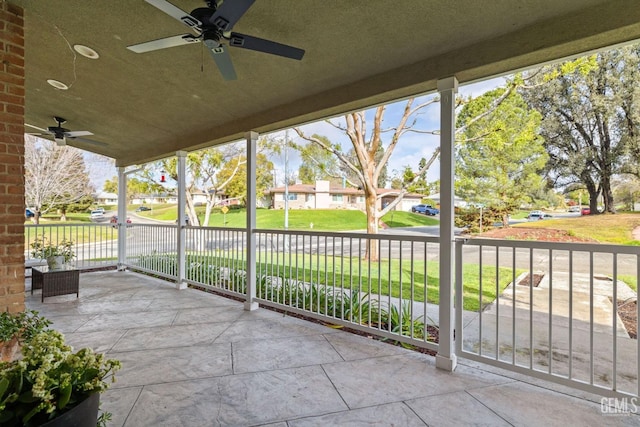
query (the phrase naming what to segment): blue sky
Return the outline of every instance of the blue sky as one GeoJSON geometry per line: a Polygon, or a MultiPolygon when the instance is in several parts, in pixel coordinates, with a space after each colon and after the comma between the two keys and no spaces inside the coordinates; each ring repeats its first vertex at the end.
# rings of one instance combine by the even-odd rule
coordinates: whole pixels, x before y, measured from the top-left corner
{"type": "MultiPolygon", "coordinates": [[[[389,175],[393,176],[395,171],[401,171],[406,165],[416,169],[421,158],[430,158],[434,149],[439,145],[439,136],[416,133],[407,133],[402,137],[389,161],[388,167],[389,175]]],[[[92,183],[96,186],[97,193],[102,191],[105,180],[118,175],[111,159],[87,153],[86,158],[92,183]]],[[[323,121],[301,126],[305,133],[309,135],[316,134],[327,136],[333,143],[341,143],[344,152],[349,151],[350,143],[346,135],[323,121]]],[[[420,113],[415,129],[424,130],[439,130],[439,115],[440,103],[435,103],[420,113]]],[[[475,97],[498,86],[502,85],[505,81],[504,76],[484,81],[459,87],[459,94],[466,97],[470,96],[475,97]]],[[[388,105],[385,115],[385,127],[396,126],[405,106],[405,100],[388,105]]],[[[284,170],[284,155],[271,157],[277,171],[278,186],[283,184],[284,170]]],[[[300,161],[298,153],[294,150],[289,150],[289,171],[297,171],[300,161]]],[[[427,178],[429,182],[439,179],[439,164],[437,160],[429,170],[427,178]]],[[[299,143],[304,143],[293,130],[288,132],[290,138],[295,140],[299,143]]],[[[367,111],[367,123],[372,123],[373,108],[367,111]]],[[[435,96],[431,94],[420,98],[416,102],[421,102],[427,98],[435,96]]],[[[284,138],[285,132],[276,132],[277,136],[284,138]]],[[[338,116],[332,120],[339,122],[342,116],[338,116]]]]}
{"type": "MultiPolygon", "coordinates": [[[[415,170],[421,158],[429,159],[439,143],[439,136],[419,133],[406,133],[399,142],[388,164],[389,175],[393,177],[395,171],[401,172],[406,165],[415,170]]],[[[301,126],[302,130],[308,135],[316,134],[326,136],[333,143],[340,143],[345,153],[352,146],[345,133],[322,121],[301,126]]],[[[414,128],[425,131],[439,130],[440,124],[440,103],[435,103],[422,111],[414,128]]],[[[459,87],[458,95],[476,97],[504,83],[506,78],[501,77],[459,87]]],[[[406,101],[400,101],[387,106],[384,119],[385,127],[391,127],[396,125],[403,112],[406,101]]],[[[294,149],[289,151],[289,170],[297,170],[300,159],[294,149]]],[[[437,160],[428,171],[427,178],[429,182],[439,179],[439,164],[437,160]]],[[[278,170],[278,181],[284,176],[284,156],[271,159],[278,170]]],[[[289,131],[289,137],[302,145],[304,141],[294,131],[289,131]]],[[[373,122],[373,109],[367,110],[366,119],[368,124],[373,122]]],[[[428,98],[432,98],[436,94],[431,94],[417,99],[413,105],[417,105],[428,98]]],[[[340,123],[345,121],[339,116],[331,120],[340,123]]],[[[279,136],[284,136],[284,132],[279,132],[279,136]]],[[[390,131],[385,137],[390,138],[390,131]]]]}

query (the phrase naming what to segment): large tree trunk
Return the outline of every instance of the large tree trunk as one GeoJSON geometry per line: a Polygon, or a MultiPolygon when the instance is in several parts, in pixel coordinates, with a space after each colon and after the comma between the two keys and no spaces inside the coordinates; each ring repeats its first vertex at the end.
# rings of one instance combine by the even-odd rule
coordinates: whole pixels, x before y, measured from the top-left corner
{"type": "Polygon", "coordinates": [[[610,176],[603,176],[601,183],[601,192],[603,196],[604,208],[604,213],[616,213],[613,194],[611,186],[611,181],[610,176]]]}
{"type": "MultiPolygon", "coordinates": [[[[365,189],[365,202],[367,218],[367,234],[377,234],[379,229],[379,218],[376,204],[377,200],[377,196],[375,192],[367,191],[365,189]]],[[[378,240],[376,239],[369,240],[366,248],[365,259],[376,262],[379,260],[378,245],[378,240]]]]}

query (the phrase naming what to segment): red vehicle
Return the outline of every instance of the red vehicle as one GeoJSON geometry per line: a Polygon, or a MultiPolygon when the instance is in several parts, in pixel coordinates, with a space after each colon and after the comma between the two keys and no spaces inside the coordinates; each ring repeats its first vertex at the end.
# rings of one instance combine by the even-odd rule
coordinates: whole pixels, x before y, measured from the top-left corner
{"type": "Polygon", "coordinates": [[[581,215],[590,215],[590,209],[589,207],[586,207],[582,208],[580,212],[581,212],[581,215]]]}

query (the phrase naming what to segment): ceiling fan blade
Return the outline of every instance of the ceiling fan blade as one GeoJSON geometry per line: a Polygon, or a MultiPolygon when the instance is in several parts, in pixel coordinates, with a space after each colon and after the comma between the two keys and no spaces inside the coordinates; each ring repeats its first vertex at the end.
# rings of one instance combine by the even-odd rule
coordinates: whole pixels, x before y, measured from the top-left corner
{"type": "Polygon", "coordinates": [[[237,79],[236,73],[228,51],[222,44],[217,46],[211,47],[208,49],[210,53],[222,75],[224,79],[228,81],[237,79]]]}
{"type": "Polygon", "coordinates": [[[146,42],[139,44],[128,46],[128,49],[136,53],[143,53],[188,44],[201,42],[199,37],[188,34],[184,34],[146,42]]]}
{"type": "Polygon", "coordinates": [[[253,4],[256,0],[227,0],[220,5],[210,19],[210,23],[215,25],[223,31],[230,31],[237,22],[247,11],[253,4]]]}
{"type": "Polygon", "coordinates": [[[202,25],[200,21],[192,16],[188,13],[184,11],[170,3],[164,0],[146,0],[146,2],[159,9],[170,16],[186,25],[191,28],[199,32],[202,25]]]}
{"type": "Polygon", "coordinates": [[[94,134],[88,131],[72,131],[70,132],[65,132],[65,136],[71,138],[83,136],[89,136],[94,134]]]}
{"type": "Polygon", "coordinates": [[[50,134],[50,132],[46,129],[41,128],[36,126],[25,123],[25,126],[38,130],[47,134],[50,134]]]}
{"type": "Polygon", "coordinates": [[[106,147],[107,145],[108,144],[102,142],[84,138],[78,137],[69,137],[71,136],[67,137],[67,142],[75,142],[73,141],[83,142],[87,144],[91,144],[92,145],[106,147]]]}
{"type": "Polygon", "coordinates": [[[229,42],[230,46],[253,50],[297,60],[301,60],[305,53],[305,51],[301,49],[287,45],[260,38],[239,33],[232,32],[230,35],[229,42]]]}

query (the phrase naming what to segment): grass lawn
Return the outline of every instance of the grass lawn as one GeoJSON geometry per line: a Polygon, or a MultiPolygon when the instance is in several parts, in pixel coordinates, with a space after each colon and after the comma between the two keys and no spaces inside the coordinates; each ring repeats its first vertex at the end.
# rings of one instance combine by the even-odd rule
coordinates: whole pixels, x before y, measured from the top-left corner
{"type": "Polygon", "coordinates": [[[558,229],[566,231],[572,235],[578,237],[590,238],[602,243],[607,243],[625,245],[640,245],[640,241],[633,239],[632,232],[634,228],[640,226],[640,214],[632,213],[622,213],[618,214],[612,214],[592,215],[577,217],[550,219],[530,222],[514,225],[516,227],[558,229]]]}
{"type": "MultiPolygon", "coordinates": [[[[419,261],[410,262],[405,259],[401,264],[399,260],[383,260],[378,263],[372,262],[370,266],[366,261],[359,258],[337,257],[318,258],[314,255],[300,255],[278,259],[279,254],[273,253],[273,260],[260,259],[258,266],[258,276],[264,275],[292,279],[306,283],[314,283],[349,290],[408,299],[412,296],[415,301],[426,301],[437,304],[439,300],[439,267],[437,262],[429,262],[419,261]]],[[[463,285],[464,301],[463,306],[465,310],[478,311],[480,304],[480,281],[482,276],[482,306],[495,301],[497,291],[501,293],[513,278],[512,269],[505,267],[500,268],[496,287],[496,266],[485,266],[480,273],[479,265],[467,264],[463,266],[463,285]]],[[[206,257],[193,256],[192,260],[201,265],[228,266],[234,269],[244,269],[244,262],[233,262],[227,264],[229,259],[222,254],[218,256],[206,257]]],[[[522,272],[517,270],[515,276],[522,272]]],[[[267,259],[272,255],[266,254],[267,259]]]]}
{"type": "MultiPolygon", "coordinates": [[[[355,210],[307,210],[298,209],[289,211],[288,227],[292,230],[340,231],[366,230],[366,216],[363,212],[355,210]]],[[[391,227],[403,227],[437,225],[439,221],[428,216],[406,212],[394,211],[384,216],[381,220],[391,227]]],[[[208,226],[221,227],[244,228],[246,224],[246,209],[230,209],[225,215],[218,208],[212,212],[208,226]]],[[[266,209],[257,209],[257,227],[265,229],[284,229],[284,210],[266,209]]],[[[140,212],[138,215],[159,220],[176,221],[176,210],[175,205],[168,205],[164,207],[154,207],[152,211],[140,212]]],[[[204,219],[204,207],[197,207],[201,223],[204,219]]]]}
{"type": "Polygon", "coordinates": [[[25,247],[30,250],[30,244],[34,242],[36,238],[44,235],[49,242],[61,242],[63,239],[70,240],[75,244],[81,244],[91,242],[99,242],[107,240],[117,240],[117,230],[108,224],[97,227],[86,227],[85,224],[71,224],[67,222],[56,222],[55,224],[41,223],[37,230],[37,236],[35,230],[29,228],[25,230],[25,247]],[[65,225],[62,227],[57,225],[65,225]]]}

